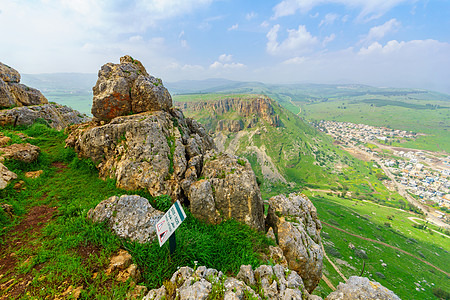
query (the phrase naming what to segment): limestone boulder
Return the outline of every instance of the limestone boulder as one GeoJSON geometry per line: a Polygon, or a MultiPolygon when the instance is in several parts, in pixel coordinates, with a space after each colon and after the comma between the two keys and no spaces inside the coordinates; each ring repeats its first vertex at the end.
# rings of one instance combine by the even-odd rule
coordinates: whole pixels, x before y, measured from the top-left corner
{"type": "Polygon", "coordinates": [[[12,159],[21,161],[26,163],[30,163],[36,161],[40,153],[40,147],[27,143],[25,144],[14,144],[1,148],[1,152],[3,152],[0,157],[0,161],[7,159],[12,159]]]}
{"type": "Polygon", "coordinates": [[[0,62],[0,107],[24,106],[33,105],[38,105],[48,103],[48,101],[39,90],[32,88],[20,83],[20,75],[18,71],[0,62]]]}
{"type": "Polygon", "coordinates": [[[10,83],[19,83],[21,78],[21,77],[18,71],[11,67],[0,62],[0,79],[5,82],[10,83]]]}
{"type": "Polygon", "coordinates": [[[170,110],[170,112],[162,111],[149,112],[127,116],[117,117],[107,124],[103,125],[93,122],[77,126],[71,127],[71,132],[66,142],[67,146],[74,147],[79,156],[92,159],[96,163],[101,178],[116,178],[118,187],[129,190],[146,189],[153,196],[168,194],[174,199],[183,201],[185,197],[180,182],[185,179],[185,174],[188,167],[200,167],[202,163],[201,155],[197,158],[189,156],[189,140],[194,137],[198,142],[199,146],[197,150],[201,153],[213,148],[214,144],[210,136],[191,125],[197,123],[187,121],[178,110],[170,110]]]}
{"type": "Polygon", "coordinates": [[[38,105],[17,107],[10,109],[0,111],[0,125],[24,125],[28,126],[38,121],[45,122],[48,126],[57,130],[62,130],[71,125],[83,123],[90,121],[90,118],[83,114],[66,106],[54,103],[50,103],[48,104],[38,105]]]}
{"type": "Polygon", "coordinates": [[[376,300],[400,300],[400,298],[391,291],[383,286],[379,282],[371,281],[365,277],[351,276],[346,283],[340,283],[337,288],[337,290],[329,294],[325,299],[328,300],[351,300],[355,299],[376,300]]]}
{"type": "Polygon", "coordinates": [[[308,292],[312,292],[318,284],[322,276],[323,260],[322,244],[320,236],[320,232],[322,227],[317,215],[316,209],[310,200],[303,194],[292,193],[287,197],[284,195],[280,195],[270,198],[269,203],[268,215],[266,221],[268,227],[272,227],[278,238],[278,243],[288,263],[289,268],[298,272],[302,279],[308,292]]]}
{"type": "Polygon", "coordinates": [[[121,197],[113,196],[101,202],[93,209],[88,212],[88,218],[92,219],[95,222],[101,222],[106,221],[114,233],[123,238],[128,238],[133,241],[137,241],[141,243],[152,242],[156,237],[156,232],[155,225],[165,213],[157,210],[151,206],[147,199],[136,195],[122,195],[121,197]]]}
{"type": "Polygon", "coordinates": [[[264,230],[264,225],[263,202],[256,178],[250,164],[247,160],[228,154],[219,154],[215,151],[210,151],[205,154],[201,178],[205,179],[191,184],[187,193],[193,215],[198,218],[214,224],[220,223],[223,219],[234,219],[244,223],[260,231],[264,230]]]}
{"type": "Polygon", "coordinates": [[[129,56],[125,56],[120,59],[120,64],[108,63],[103,65],[98,73],[98,79],[96,84],[93,88],[93,99],[92,114],[100,120],[109,121],[116,117],[140,112],[164,110],[167,111],[172,107],[172,99],[168,91],[163,85],[161,80],[149,75],[142,64],[138,61],[129,56]]]}
{"type": "Polygon", "coordinates": [[[13,172],[9,171],[9,169],[1,163],[0,164],[0,190],[6,188],[6,187],[10,181],[17,178],[17,175],[13,172]]]}
{"type": "Polygon", "coordinates": [[[279,265],[271,266],[263,265],[254,270],[250,265],[241,267],[237,277],[226,277],[219,271],[201,266],[195,270],[189,267],[183,267],[178,269],[173,275],[170,280],[158,289],[151,290],[143,299],[147,300],[154,299],[207,299],[212,298],[212,291],[223,291],[223,299],[284,299],[288,300],[296,299],[303,300],[311,297],[304,287],[301,277],[294,271],[284,268],[279,265]]]}

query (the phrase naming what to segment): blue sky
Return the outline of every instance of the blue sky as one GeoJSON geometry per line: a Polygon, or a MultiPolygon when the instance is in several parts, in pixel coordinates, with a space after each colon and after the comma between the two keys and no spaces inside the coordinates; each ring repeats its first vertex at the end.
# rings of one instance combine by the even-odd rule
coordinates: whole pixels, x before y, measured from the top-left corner
{"type": "Polygon", "coordinates": [[[142,61],[150,73],[167,81],[217,77],[238,80],[283,83],[309,82],[314,83],[361,83],[380,86],[425,88],[450,93],[450,0],[289,0],[267,1],[218,0],[16,0],[0,0],[0,26],[2,34],[0,41],[0,60],[23,73],[79,72],[94,73],[106,62],[118,62],[120,56],[128,54],[142,61]]]}

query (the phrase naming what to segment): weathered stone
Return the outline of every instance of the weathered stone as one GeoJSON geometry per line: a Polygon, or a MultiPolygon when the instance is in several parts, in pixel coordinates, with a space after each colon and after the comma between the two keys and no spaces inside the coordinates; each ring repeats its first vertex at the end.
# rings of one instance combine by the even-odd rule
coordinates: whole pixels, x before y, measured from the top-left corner
{"type": "Polygon", "coordinates": [[[215,151],[210,151],[204,157],[204,165],[201,175],[209,181],[211,186],[211,192],[207,187],[207,183],[199,183],[204,186],[203,193],[194,193],[188,192],[188,198],[191,204],[200,206],[200,202],[210,201],[214,198],[214,203],[209,203],[210,211],[220,213],[223,219],[234,219],[244,223],[260,231],[264,229],[263,203],[258,185],[257,186],[256,177],[248,161],[228,154],[217,155],[215,151]]]}
{"type": "Polygon", "coordinates": [[[24,176],[28,178],[32,178],[34,179],[39,177],[43,174],[43,170],[39,170],[37,171],[33,171],[27,172],[23,175],[26,175],[24,176]]]}
{"type": "Polygon", "coordinates": [[[34,161],[38,158],[40,152],[40,148],[36,146],[27,143],[25,144],[14,144],[1,148],[1,151],[4,152],[0,157],[0,161],[7,159],[11,159],[18,160],[23,162],[30,163],[34,161]]]}
{"type": "Polygon", "coordinates": [[[279,246],[283,251],[288,263],[290,269],[297,271],[302,278],[308,292],[312,292],[319,282],[322,274],[323,257],[320,234],[321,224],[318,219],[316,209],[308,198],[304,195],[292,193],[287,198],[284,194],[273,197],[269,200],[269,207],[267,219],[267,225],[273,228],[278,237],[279,246]]]}
{"type": "MultiPolygon", "coordinates": [[[[263,294],[259,295],[252,288],[247,285],[245,281],[251,281],[249,273],[253,273],[250,266],[242,266],[238,276],[241,280],[231,277],[224,278],[222,273],[215,270],[201,266],[194,272],[193,268],[183,267],[174,273],[169,282],[164,283],[159,289],[151,290],[143,299],[161,299],[164,297],[168,297],[172,299],[206,299],[212,296],[210,293],[213,289],[223,288],[224,295],[224,299],[234,300],[241,299],[260,299],[263,294]]],[[[263,291],[265,299],[308,299],[309,293],[305,290],[301,279],[295,271],[285,269],[279,265],[273,267],[263,265],[255,270],[258,280],[252,279],[255,283],[254,287],[260,284],[259,288],[263,291]],[[297,283],[293,284],[294,280],[297,283]],[[285,277],[289,274],[288,278],[285,277]]]]}
{"type": "Polygon", "coordinates": [[[0,63],[0,107],[26,106],[29,105],[38,105],[48,103],[47,99],[43,96],[41,92],[35,89],[22,84],[20,84],[20,74],[14,69],[4,64],[0,63]]]}
{"type": "Polygon", "coordinates": [[[107,221],[110,228],[119,236],[125,238],[129,238],[133,241],[137,241],[141,243],[152,242],[156,237],[156,231],[155,226],[164,213],[153,208],[148,201],[148,200],[137,195],[122,195],[121,197],[113,196],[103,201],[97,205],[95,209],[91,209],[88,213],[88,217],[92,219],[95,222],[100,222],[107,221]]]}
{"type": "Polygon", "coordinates": [[[280,265],[284,267],[288,267],[288,264],[286,258],[283,253],[283,250],[279,247],[269,246],[269,258],[273,260],[273,262],[280,265]]]}
{"type": "Polygon", "coordinates": [[[223,220],[219,212],[216,208],[212,189],[211,184],[209,180],[200,180],[195,182],[190,185],[189,192],[188,196],[190,200],[190,210],[193,215],[197,218],[201,220],[205,221],[211,224],[219,224],[223,220]]]}
{"type": "Polygon", "coordinates": [[[70,125],[83,123],[88,121],[91,119],[83,114],[66,106],[54,103],[30,106],[17,107],[10,109],[0,111],[0,125],[12,125],[16,123],[16,125],[31,125],[38,121],[43,122],[52,128],[59,130],[64,129],[70,125]]]}
{"type": "Polygon", "coordinates": [[[148,288],[146,286],[138,285],[134,287],[134,289],[127,293],[127,299],[134,300],[139,300],[143,298],[148,292],[148,288]]]}
{"type": "Polygon", "coordinates": [[[141,63],[128,56],[120,58],[120,64],[108,63],[102,66],[98,74],[98,79],[96,84],[93,89],[94,96],[93,99],[92,114],[100,120],[109,121],[116,117],[127,115],[131,113],[139,113],[149,111],[169,110],[172,105],[172,100],[170,94],[163,85],[161,80],[149,75],[141,63]]]}
{"type": "Polygon", "coordinates": [[[13,68],[0,62],[0,79],[5,82],[18,83],[19,83],[21,78],[19,72],[13,68]]]}
{"type": "Polygon", "coordinates": [[[120,249],[118,253],[110,259],[110,263],[105,273],[108,276],[116,270],[124,270],[130,266],[132,261],[132,256],[126,251],[122,249],[120,249]]]}
{"type": "Polygon", "coordinates": [[[132,280],[136,282],[140,280],[141,276],[141,274],[139,270],[135,264],[131,264],[127,269],[120,271],[116,278],[116,280],[121,282],[125,282],[131,278],[132,280]]]}
{"type": "Polygon", "coordinates": [[[400,300],[400,298],[387,288],[383,287],[380,283],[372,281],[365,277],[351,276],[346,283],[340,283],[337,288],[337,290],[329,294],[325,299],[328,300],[351,300],[355,299],[374,300],[400,300]]]}
{"type": "MultiPolygon", "coordinates": [[[[164,111],[150,112],[128,116],[118,117],[107,124],[102,126],[97,126],[94,122],[76,127],[71,128],[72,132],[66,141],[67,145],[75,148],[80,156],[90,158],[98,163],[99,174],[103,178],[116,178],[118,187],[130,190],[145,189],[153,196],[168,194],[174,199],[183,201],[185,196],[182,187],[187,166],[192,158],[186,153],[184,141],[193,135],[197,135],[204,149],[211,149],[214,145],[209,135],[201,135],[195,126],[189,127],[183,116],[178,119],[179,111],[174,110],[169,113],[164,111]]],[[[192,161],[191,165],[197,167],[201,160],[201,156],[192,161]]],[[[192,182],[193,178],[185,183],[187,189],[192,182]]]]}
{"type": "Polygon", "coordinates": [[[10,181],[17,178],[17,175],[13,172],[9,171],[9,169],[1,163],[0,164],[0,190],[6,188],[6,187],[10,181]]]}
{"type": "Polygon", "coordinates": [[[0,147],[3,146],[7,145],[11,140],[11,138],[7,136],[4,136],[1,132],[0,135],[0,147]]]}
{"type": "Polygon", "coordinates": [[[254,274],[251,265],[241,265],[240,270],[236,277],[239,280],[243,281],[248,285],[254,285],[256,281],[255,280],[254,274]]]}

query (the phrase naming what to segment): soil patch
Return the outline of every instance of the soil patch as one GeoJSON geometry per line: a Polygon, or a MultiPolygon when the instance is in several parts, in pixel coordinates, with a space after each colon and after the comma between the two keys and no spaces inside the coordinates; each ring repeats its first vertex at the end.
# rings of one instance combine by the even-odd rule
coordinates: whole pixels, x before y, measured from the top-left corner
{"type": "MultiPolygon", "coordinates": [[[[18,261],[16,252],[23,248],[26,249],[36,249],[37,247],[33,242],[41,232],[42,228],[49,222],[57,208],[45,205],[32,207],[25,218],[5,236],[5,240],[0,251],[0,299],[9,299],[14,298],[25,293],[33,278],[32,271],[25,274],[19,274],[16,269],[18,261]]],[[[43,266],[41,265],[35,265],[32,270],[39,271],[43,266]]],[[[30,256],[29,260],[30,264],[32,260],[30,256]]],[[[27,263],[28,259],[23,263],[27,263]]]]}
{"type": "Polygon", "coordinates": [[[66,164],[62,162],[53,162],[52,165],[54,167],[57,169],[56,173],[61,173],[66,169],[68,168],[67,164],[66,164]]]}

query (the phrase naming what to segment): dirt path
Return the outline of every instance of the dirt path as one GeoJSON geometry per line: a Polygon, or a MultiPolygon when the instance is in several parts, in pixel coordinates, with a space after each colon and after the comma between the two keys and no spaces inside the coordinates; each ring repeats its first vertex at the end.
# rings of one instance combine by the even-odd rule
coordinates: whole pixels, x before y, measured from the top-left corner
{"type": "MultiPolygon", "coordinates": [[[[24,274],[16,272],[17,264],[21,262],[21,267],[26,267],[27,264],[31,264],[34,257],[30,256],[25,259],[18,254],[25,248],[27,253],[34,253],[38,246],[35,242],[41,234],[41,229],[49,222],[57,208],[44,205],[31,208],[22,221],[5,236],[5,239],[0,251],[0,282],[4,281],[3,278],[11,278],[0,284],[0,300],[15,298],[21,295],[25,295],[33,278],[32,272],[28,272],[24,274]]],[[[33,269],[39,271],[42,266],[37,264],[33,269]]]]}
{"type": "Polygon", "coordinates": [[[322,224],[324,224],[327,226],[355,237],[368,241],[375,243],[394,249],[412,257],[430,266],[443,273],[447,276],[450,276],[450,273],[446,272],[445,271],[422,259],[416,256],[397,247],[390,245],[386,243],[375,240],[351,233],[347,231],[340,228],[334,226],[322,221],[322,224]]]}

